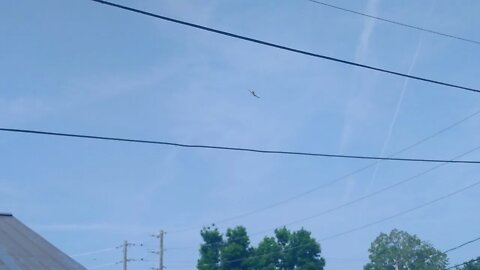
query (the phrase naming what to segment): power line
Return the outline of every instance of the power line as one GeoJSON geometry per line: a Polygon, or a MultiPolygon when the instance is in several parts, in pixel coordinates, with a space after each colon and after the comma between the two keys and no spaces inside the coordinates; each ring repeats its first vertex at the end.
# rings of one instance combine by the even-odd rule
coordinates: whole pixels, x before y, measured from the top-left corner
{"type": "Polygon", "coordinates": [[[463,41],[475,44],[480,46],[480,41],[478,41],[454,35],[443,33],[438,31],[432,30],[425,28],[389,19],[383,18],[365,13],[345,8],[324,2],[316,0],[306,0],[316,4],[321,5],[335,9],[366,17],[385,22],[408,28],[425,32],[445,37],[463,41]]]}
{"type": "Polygon", "coordinates": [[[476,258],[478,259],[475,259],[459,264],[446,268],[446,270],[452,269],[455,268],[466,265],[472,263],[479,261],[480,261],[480,258],[476,258]]]}
{"type": "Polygon", "coordinates": [[[294,48],[281,45],[257,39],[245,36],[208,27],[172,18],[137,9],[106,1],[100,0],[90,0],[95,2],[110,6],[159,19],[183,25],[222,35],[255,43],[275,48],[300,54],[323,59],[349,65],[385,73],[417,80],[439,85],[460,89],[462,90],[480,93],[480,89],[473,88],[455,84],[448,83],[432,79],[407,74],[386,69],[341,59],[294,48]]]}
{"type": "Polygon", "coordinates": [[[351,155],[330,154],[326,153],[301,152],[293,151],[269,150],[259,149],[222,146],[191,144],[187,144],[172,142],[135,139],[89,135],[76,134],[70,133],[64,133],[44,131],[24,129],[0,128],[0,131],[9,132],[42,135],[65,137],[88,139],[102,140],[133,143],[152,144],[188,148],[194,148],[216,150],[239,151],[266,154],[292,155],[299,156],[321,157],[330,158],[340,158],[355,159],[374,160],[391,161],[414,162],[441,163],[474,164],[480,164],[480,161],[474,160],[452,160],[436,159],[414,158],[405,158],[383,157],[373,156],[351,155]]]}
{"type": "MultiPolygon", "coordinates": [[[[257,208],[247,212],[237,215],[214,221],[213,224],[218,224],[242,218],[262,212],[279,206],[301,198],[314,192],[325,188],[349,177],[373,167],[381,161],[377,161],[372,163],[341,176],[333,179],[323,184],[314,187],[301,193],[295,195],[260,208],[257,208]]],[[[402,149],[388,156],[388,157],[392,157],[398,155],[407,151],[435,137],[440,135],[449,130],[459,125],[480,114],[480,110],[458,120],[451,124],[437,131],[402,149]]],[[[202,225],[196,226],[191,226],[171,231],[168,233],[178,233],[193,230],[199,229],[202,225]]]]}
{"type": "MultiPolygon", "coordinates": [[[[355,199],[325,210],[321,212],[289,222],[281,226],[282,227],[300,223],[309,220],[317,218],[336,211],[365,200],[387,191],[409,182],[417,178],[435,170],[448,164],[449,163],[442,163],[444,164],[439,164],[421,172],[414,175],[405,179],[392,184],[362,196],[355,199]]],[[[462,154],[456,157],[459,157],[466,155],[480,149],[480,146],[477,147],[462,154]]],[[[271,229],[263,231],[255,234],[263,233],[271,229]]]]}
{"type": "Polygon", "coordinates": [[[333,239],[354,232],[376,225],[395,218],[409,213],[426,207],[431,205],[435,203],[448,198],[475,187],[480,184],[480,180],[474,183],[457,190],[420,205],[414,207],[397,213],[393,215],[387,217],[376,221],[339,233],[320,239],[319,241],[324,241],[333,239]]]}
{"type": "MultiPolygon", "coordinates": [[[[330,213],[337,211],[346,207],[357,203],[392,189],[401,185],[409,182],[417,178],[435,170],[443,166],[448,165],[448,163],[443,163],[432,167],[407,178],[372,192],[352,200],[328,209],[324,210],[321,212],[286,223],[279,226],[255,232],[249,235],[253,236],[261,234],[271,231],[270,230],[288,226],[323,216],[330,213]]],[[[480,149],[480,146],[478,146],[453,158],[454,159],[459,158],[463,156],[471,153],[480,149]]],[[[217,242],[208,243],[211,245],[221,243],[221,241],[217,242]]],[[[190,247],[191,249],[195,247],[190,247]]]]}
{"type": "Polygon", "coordinates": [[[474,239],[461,244],[460,245],[449,249],[445,251],[444,252],[444,253],[448,253],[452,251],[456,250],[470,244],[480,240],[480,237],[474,239]]]}
{"type": "MultiPolygon", "coordinates": [[[[480,237],[474,239],[461,244],[457,246],[444,251],[444,253],[448,253],[461,248],[465,246],[480,240],[480,237]]],[[[450,269],[456,268],[464,265],[478,261],[480,261],[480,256],[479,258],[472,260],[446,268],[447,270],[450,269]]]]}

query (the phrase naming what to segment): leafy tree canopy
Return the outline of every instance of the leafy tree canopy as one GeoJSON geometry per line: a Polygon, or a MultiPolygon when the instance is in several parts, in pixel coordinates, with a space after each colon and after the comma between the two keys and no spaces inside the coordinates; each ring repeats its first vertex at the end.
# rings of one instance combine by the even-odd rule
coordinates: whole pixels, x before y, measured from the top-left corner
{"type": "Polygon", "coordinates": [[[364,266],[364,270],[410,270],[414,269],[431,270],[440,270],[446,268],[448,261],[446,254],[436,249],[428,243],[421,240],[416,235],[411,235],[406,232],[394,229],[388,234],[382,233],[373,241],[369,250],[370,255],[369,256],[370,262],[364,266]]]}
{"type": "Polygon", "coordinates": [[[245,227],[239,226],[232,229],[228,229],[226,235],[227,239],[223,246],[221,250],[220,259],[222,265],[222,269],[235,270],[249,269],[250,262],[249,258],[251,257],[252,252],[252,248],[250,248],[250,241],[246,231],[245,227]]]}
{"type": "Polygon", "coordinates": [[[220,270],[220,251],[223,244],[223,237],[216,227],[207,227],[202,229],[200,233],[202,238],[204,242],[200,248],[200,258],[197,262],[197,268],[200,270],[220,270]]]}

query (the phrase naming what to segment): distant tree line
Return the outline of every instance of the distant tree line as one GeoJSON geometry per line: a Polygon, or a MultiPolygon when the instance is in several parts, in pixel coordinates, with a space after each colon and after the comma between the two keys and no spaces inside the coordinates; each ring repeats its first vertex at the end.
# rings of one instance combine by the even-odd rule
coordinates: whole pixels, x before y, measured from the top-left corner
{"type": "MultiPolygon", "coordinates": [[[[214,225],[210,227],[205,227],[200,232],[203,242],[200,247],[200,257],[197,262],[197,270],[323,270],[327,261],[322,257],[320,244],[312,237],[311,233],[303,228],[297,231],[290,231],[286,227],[275,230],[273,237],[264,237],[256,246],[252,246],[245,227],[241,226],[227,229],[224,236],[214,225]]],[[[382,233],[372,242],[369,251],[369,262],[362,268],[366,270],[444,270],[448,268],[448,259],[447,254],[435,248],[430,244],[406,232],[394,229],[388,234],[382,233]]],[[[463,265],[455,268],[455,270],[480,270],[480,256],[463,265]]]]}

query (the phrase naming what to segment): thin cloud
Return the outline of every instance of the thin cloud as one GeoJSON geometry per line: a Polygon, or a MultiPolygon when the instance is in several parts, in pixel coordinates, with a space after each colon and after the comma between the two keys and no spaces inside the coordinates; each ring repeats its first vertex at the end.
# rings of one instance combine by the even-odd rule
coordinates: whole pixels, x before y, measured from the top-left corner
{"type": "MultiPolygon", "coordinates": [[[[370,46],[370,40],[376,24],[376,20],[372,19],[367,19],[361,35],[359,44],[357,47],[355,54],[355,60],[358,62],[363,62],[366,60],[370,46]]],[[[376,15],[378,7],[378,0],[373,0],[369,1],[368,0],[367,11],[370,14],[376,15]]]]}
{"type": "Polygon", "coordinates": [[[103,253],[109,252],[117,249],[115,248],[111,247],[113,248],[108,248],[100,249],[93,251],[86,252],[70,255],[70,257],[81,257],[91,255],[103,253]]]}
{"type": "MultiPolygon", "coordinates": [[[[347,147],[350,143],[353,136],[354,123],[358,121],[359,116],[364,116],[366,110],[365,108],[369,105],[363,103],[368,102],[358,98],[353,98],[348,102],[345,114],[345,119],[346,119],[341,137],[339,149],[340,153],[344,152],[347,147]]],[[[359,38],[359,43],[356,49],[354,57],[355,62],[366,62],[367,57],[369,52],[370,45],[370,41],[375,28],[376,22],[374,19],[365,20],[364,26],[359,38]]],[[[373,0],[368,1],[367,10],[369,14],[376,14],[378,7],[378,0],[373,0]]]]}

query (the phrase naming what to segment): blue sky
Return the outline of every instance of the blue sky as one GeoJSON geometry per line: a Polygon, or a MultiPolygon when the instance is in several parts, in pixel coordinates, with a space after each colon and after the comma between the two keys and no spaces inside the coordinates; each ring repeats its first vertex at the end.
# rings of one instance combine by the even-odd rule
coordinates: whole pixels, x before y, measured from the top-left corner
{"type": "MultiPolygon", "coordinates": [[[[348,154],[389,155],[479,110],[480,98],[477,94],[405,79],[265,47],[129,13],[84,0],[76,1],[47,0],[43,1],[2,1],[0,11],[0,126],[7,127],[216,145],[348,154]],[[252,98],[247,89],[254,89],[261,98],[252,98]]],[[[148,236],[162,229],[172,231],[191,226],[198,229],[166,234],[166,267],[192,269],[198,256],[199,232],[202,225],[254,210],[299,194],[371,163],[367,161],[298,157],[183,149],[168,147],[0,133],[0,211],[9,211],[71,256],[119,246],[124,239],[147,246],[130,250],[133,258],[146,257],[153,262],[132,263],[128,269],[145,269],[155,264],[156,258],[146,252],[156,247],[156,240],[148,236]]],[[[184,20],[297,48],[403,72],[479,88],[480,46],[403,28],[326,8],[307,1],[121,1],[117,2],[184,20]]],[[[478,214],[478,187],[426,208],[375,226],[321,243],[328,270],[361,268],[367,260],[369,244],[379,233],[398,228],[415,234],[443,250],[477,237],[480,218],[478,214]]],[[[479,180],[480,167],[473,165],[448,165],[372,198],[326,215],[290,226],[292,230],[304,227],[319,239],[371,222],[428,201],[479,180]]],[[[243,224],[250,233],[267,230],[306,217],[354,199],[431,168],[432,164],[384,162],[326,188],[264,212],[218,225],[221,230],[243,224]]],[[[337,5],[480,41],[480,2],[414,1],[391,2],[371,1],[335,1],[337,5]]],[[[404,153],[401,157],[452,158],[479,146],[480,115],[404,153]]],[[[108,251],[75,257],[85,266],[100,269],[118,269],[119,250],[108,251]]],[[[450,253],[451,263],[458,263],[478,255],[478,243],[450,253]]],[[[464,159],[480,159],[479,151],[465,155],[464,159]]],[[[251,236],[255,244],[266,234],[251,236]]]]}

